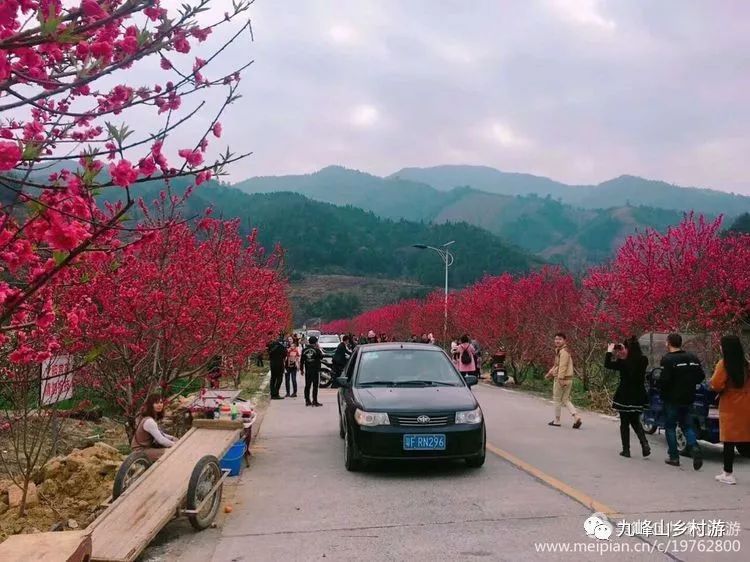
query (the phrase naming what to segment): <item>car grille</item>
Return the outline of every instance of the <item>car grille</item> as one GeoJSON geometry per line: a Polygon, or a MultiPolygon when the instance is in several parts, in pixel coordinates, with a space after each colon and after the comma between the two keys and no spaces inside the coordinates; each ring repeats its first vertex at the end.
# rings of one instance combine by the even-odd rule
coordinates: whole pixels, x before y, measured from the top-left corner
{"type": "Polygon", "coordinates": [[[389,414],[391,425],[409,427],[435,427],[451,425],[455,422],[455,413],[437,413],[433,414],[389,414]],[[420,423],[419,419],[422,415],[429,417],[429,421],[420,423]]]}

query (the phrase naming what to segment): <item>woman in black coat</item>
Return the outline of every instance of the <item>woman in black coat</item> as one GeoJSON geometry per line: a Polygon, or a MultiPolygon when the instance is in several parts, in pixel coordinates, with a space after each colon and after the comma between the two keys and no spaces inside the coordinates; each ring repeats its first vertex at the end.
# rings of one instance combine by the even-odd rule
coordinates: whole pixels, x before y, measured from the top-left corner
{"type": "Polygon", "coordinates": [[[620,378],[619,384],[613,399],[613,408],[619,412],[620,418],[620,430],[622,445],[621,457],[630,457],[630,426],[635,431],[642,448],[643,457],[649,456],[651,451],[641,421],[641,414],[648,400],[645,384],[645,375],[648,364],[648,360],[643,354],[637,339],[633,335],[622,344],[609,344],[604,363],[605,368],[614,370],[619,372],[620,378]]]}

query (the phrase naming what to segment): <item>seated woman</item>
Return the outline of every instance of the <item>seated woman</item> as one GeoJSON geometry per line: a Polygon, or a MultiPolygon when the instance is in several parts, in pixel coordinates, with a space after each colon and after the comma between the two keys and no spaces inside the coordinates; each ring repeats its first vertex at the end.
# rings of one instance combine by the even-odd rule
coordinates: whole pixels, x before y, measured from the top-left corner
{"type": "Polygon", "coordinates": [[[147,399],[141,411],[141,415],[137,420],[136,430],[131,441],[131,447],[134,452],[144,452],[153,463],[164,454],[166,448],[172,447],[175,444],[176,438],[161,431],[156,423],[164,417],[164,403],[162,397],[157,394],[152,394],[147,399]]]}

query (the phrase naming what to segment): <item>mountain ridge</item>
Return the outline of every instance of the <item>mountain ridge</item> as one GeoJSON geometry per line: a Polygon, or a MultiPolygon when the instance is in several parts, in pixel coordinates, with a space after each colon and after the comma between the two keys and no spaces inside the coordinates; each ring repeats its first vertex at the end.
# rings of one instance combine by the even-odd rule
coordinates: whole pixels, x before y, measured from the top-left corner
{"type": "Polygon", "coordinates": [[[703,187],[681,186],[660,180],[649,179],[629,174],[623,174],[596,184],[582,185],[569,184],[538,175],[502,171],[486,166],[458,165],[404,168],[386,177],[426,183],[437,189],[444,191],[453,187],[468,185],[489,193],[526,195],[534,193],[541,196],[560,197],[564,202],[586,208],[603,208],[625,204],[630,200],[641,205],[685,212],[693,210],[714,215],[720,214],[735,215],[750,211],[750,196],[703,187]]]}
{"type": "MultiPolygon", "coordinates": [[[[312,199],[338,205],[348,205],[364,209],[384,218],[396,220],[403,219],[430,223],[465,222],[484,229],[546,260],[579,270],[607,259],[627,236],[639,229],[652,228],[663,231],[668,225],[678,223],[683,217],[682,211],[634,206],[627,200],[621,206],[607,205],[602,209],[591,209],[567,203],[550,195],[492,193],[467,186],[453,188],[449,191],[440,190],[426,183],[398,177],[382,177],[337,166],[330,166],[312,174],[257,178],[234,184],[237,188],[250,193],[273,192],[283,190],[300,193],[312,199]]],[[[485,173],[494,174],[490,168],[482,168],[485,173]]]]}

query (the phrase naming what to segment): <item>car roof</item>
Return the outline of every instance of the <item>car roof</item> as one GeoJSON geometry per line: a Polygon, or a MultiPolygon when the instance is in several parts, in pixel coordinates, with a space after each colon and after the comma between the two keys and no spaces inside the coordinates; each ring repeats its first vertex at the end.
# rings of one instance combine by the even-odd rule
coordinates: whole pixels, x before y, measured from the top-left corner
{"type": "Polygon", "coordinates": [[[386,342],[384,343],[380,343],[362,344],[358,346],[361,352],[376,351],[385,351],[405,349],[411,350],[430,351],[443,351],[440,347],[432,344],[428,344],[407,342],[386,342]]]}

